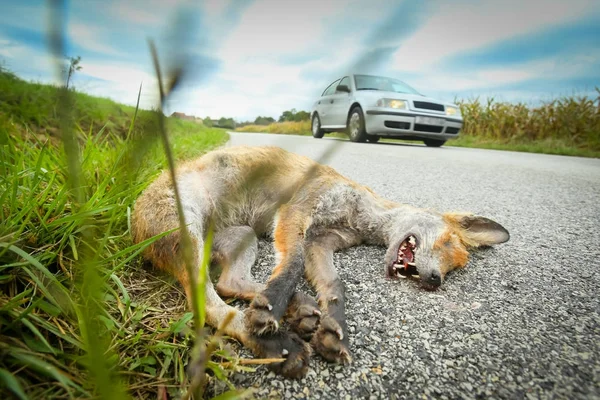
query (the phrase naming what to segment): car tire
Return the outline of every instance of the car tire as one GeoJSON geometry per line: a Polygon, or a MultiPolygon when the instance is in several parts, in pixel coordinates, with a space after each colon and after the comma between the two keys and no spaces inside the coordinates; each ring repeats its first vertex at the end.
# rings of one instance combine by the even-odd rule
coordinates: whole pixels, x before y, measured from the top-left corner
{"type": "Polygon", "coordinates": [[[380,136],[372,135],[368,135],[367,140],[371,143],[376,143],[380,140],[380,136]]]}
{"type": "Polygon", "coordinates": [[[425,139],[423,140],[426,146],[431,147],[440,147],[445,144],[446,140],[429,139],[425,139]]]}
{"type": "Polygon", "coordinates": [[[365,142],[368,136],[365,128],[365,124],[364,115],[362,110],[359,106],[355,106],[351,111],[348,118],[347,129],[347,133],[351,141],[356,142],[365,142]]]}
{"type": "Polygon", "coordinates": [[[313,137],[318,139],[323,138],[323,137],[325,133],[323,129],[321,127],[320,119],[317,113],[316,112],[313,116],[312,120],[311,129],[312,135],[313,137]]]}

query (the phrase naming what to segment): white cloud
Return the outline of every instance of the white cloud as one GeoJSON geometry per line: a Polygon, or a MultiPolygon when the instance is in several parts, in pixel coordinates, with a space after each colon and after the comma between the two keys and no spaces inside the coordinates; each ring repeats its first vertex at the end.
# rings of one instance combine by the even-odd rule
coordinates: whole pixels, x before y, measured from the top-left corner
{"type": "Polygon", "coordinates": [[[55,58],[47,51],[34,49],[18,42],[0,36],[0,57],[4,58],[8,68],[22,77],[26,79],[33,79],[45,81],[55,84],[59,82],[57,71],[57,64],[55,58]]]}
{"type": "Polygon", "coordinates": [[[265,62],[248,63],[242,71],[226,68],[218,74],[210,81],[199,87],[183,88],[170,105],[169,112],[178,111],[193,115],[204,117],[208,115],[213,118],[228,117],[234,117],[240,120],[253,120],[257,115],[271,116],[277,119],[283,111],[292,108],[308,110],[314,100],[325,86],[324,82],[308,82],[300,76],[303,70],[304,66],[282,65],[277,65],[265,62]]]}
{"type": "Polygon", "coordinates": [[[19,44],[7,39],[0,37],[0,56],[12,59],[20,57],[29,52],[29,48],[23,45],[19,44]]]}
{"type": "Polygon", "coordinates": [[[110,56],[119,56],[123,54],[112,46],[102,42],[105,37],[102,28],[79,22],[74,22],[69,24],[68,29],[69,38],[75,43],[85,49],[85,50],[99,53],[110,56]]]}
{"type": "Polygon", "coordinates": [[[221,17],[223,13],[228,7],[231,3],[231,0],[207,0],[203,2],[203,10],[208,14],[209,20],[221,17]]]}
{"type": "MultiPolygon", "coordinates": [[[[312,70],[331,71],[333,76],[345,68],[363,49],[361,40],[374,28],[372,24],[385,15],[387,0],[373,0],[370,7],[365,9],[363,0],[348,1],[338,0],[323,2],[313,0],[294,3],[269,0],[258,0],[246,9],[238,24],[223,34],[223,39],[218,43],[214,56],[223,61],[223,68],[214,79],[228,83],[217,88],[204,87],[190,90],[183,94],[186,100],[173,103],[185,112],[218,117],[235,115],[240,119],[253,119],[258,115],[268,115],[277,118],[283,110],[292,108],[308,109],[314,99],[329,82],[308,82],[300,76],[303,71],[312,70]],[[343,34],[331,32],[332,22],[349,25],[343,34]],[[279,61],[296,57],[306,60],[293,63],[279,61]],[[227,98],[223,102],[215,98],[227,98]],[[196,99],[212,99],[210,101],[196,99]]],[[[215,19],[210,24],[215,24],[222,16],[225,5],[215,7],[214,3],[206,6],[215,19]]]]}
{"type": "Polygon", "coordinates": [[[232,29],[227,38],[223,41],[217,54],[219,58],[228,62],[242,62],[254,58],[269,57],[273,59],[278,56],[305,54],[310,54],[329,46],[334,51],[344,44],[340,42],[344,36],[332,36],[328,29],[336,22],[342,23],[349,16],[362,15],[363,23],[349,28],[344,34],[357,37],[369,29],[369,25],[376,18],[385,13],[385,9],[377,6],[385,1],[377,0],[371,2],[372,7],[364,10],[364,3],[355,0],[351,2],[340,0],[291,2],[268,0],[258,0],[249,7],[243,15],[238,25],[232,29]]]}
{"type": "Polygon", "coordinates": [[[147,71],[141,69],[136,65],[122,65],[111,63],[90,63],[82,62],[81,64],[83,68],[82,73],[97,78],[104,80],[126,84],[132,84],[136,86],[142,81],[150,81],[155,78],[147,71]]]}
{"type": "Polygon", "coordinates": [[[112,12],[114,16],[129,23],[149,25],[164,23],[164,14],[155,8],[140,4],[135,4],[131,2],[116,2],[112,8],[112,12]]]}
{"type": "Polygon", "coordinates": [[[430,68],[444,58],[460,52],[479,48],[496,42],[536,31],[552,25],[568,23],[589,15],[592,12],[598,13],[597,3],[589,0],[578,0],[550,2],[545,0],[507,0],[502,2],[492,1],[471,3],[467,5],[462,2],[459,8],[455,2],[442,3],[435,14],[413,35],[403,43],[393,57],[393,64],[401,71],[421,72],[430,68]]]}
{"type": "MultiPolygon", "coordinates": [[[[473,71],[447,71],[440,69],[433,70],[407,82],[425,94],[434,95],[438,93],[468,93],[474,91],[480,92],[489,88],[490,91],[502,91],[502,85],[512,85],[536,79],[552,82],[582,76],[590,71],[596,65],[600,65],[600,54],[574,53],[565,60],[554,58],[547,58],[513,65],[500,68],[489,68],[473,71]]],[[[509,95],[511,100],[519,95],[521,99],[526,98],[525,92],[512,90],[509,95]]]]}
{"type": "Polygon", "coordinates": [[[80,90],[84,90],[91,94],[109,98],[128,104],[135,104],[140,85],[143,84],[141,104],[142,108],[147,108],[152,107],[158,104],[158,91],[156,78],[147,70],[141,69],[139,65],[134,65],[107,63],[89,63],[82,61],[81,65],[82,69],[78,74],[75,83],[76,87],[80,90]],[[104,82],[91,81],[85,78],[86,76],[102,80],[104,82]]]}

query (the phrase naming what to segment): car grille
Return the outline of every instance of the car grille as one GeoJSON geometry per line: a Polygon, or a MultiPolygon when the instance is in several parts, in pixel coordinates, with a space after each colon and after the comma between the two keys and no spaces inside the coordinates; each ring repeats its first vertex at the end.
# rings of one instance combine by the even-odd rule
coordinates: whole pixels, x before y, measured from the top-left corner
{"type": "Polygon", "coordinates": [[[429,110],[442,111],[442,113],[445,109],[443,105],[441,104],[434,103],[421,101],[413,101],[413,104],[415,108],[425,109],[429,110]]]}
{"type": "Polygon", "coordinates": [[[443,126],[437,126],[421,124],[415,124],[414,127],[414,131],[426,132],[435,133],[441,133],[444,128],[443,126]]]}
{"type": "Polygon", "coordinates": [[[445,133],[450,134],[457,134],[459,132],[460,128],[452,127],[447,127],[445,133]]]}
{"type": "Polygon", "coordinates": [[[410,123],[408,122],[388,121],[384,121],[384,126],[395,129],[404,129],[406,130],[410,128],[410,123]]]}

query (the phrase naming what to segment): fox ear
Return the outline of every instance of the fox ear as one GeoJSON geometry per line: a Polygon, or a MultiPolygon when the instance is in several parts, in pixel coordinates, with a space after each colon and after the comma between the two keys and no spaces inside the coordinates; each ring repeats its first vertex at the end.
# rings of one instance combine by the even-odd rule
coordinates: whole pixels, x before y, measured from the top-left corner
{"type": "Polygon", "coordinates": [[[510,237],[509,233],[503,226],[496,222],[485,217],[468,214],[461,214],[449,213],[444,215],[444,219],[458,228],[465,244],[472,247],[487,246],[503,243],[508,241],[510,237]]]}

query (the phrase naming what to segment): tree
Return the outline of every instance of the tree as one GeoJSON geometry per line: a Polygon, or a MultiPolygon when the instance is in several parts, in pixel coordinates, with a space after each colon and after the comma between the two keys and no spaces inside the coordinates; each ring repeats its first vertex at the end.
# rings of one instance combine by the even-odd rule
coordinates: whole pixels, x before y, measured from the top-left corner
{"type": "Polygon", "coordinates": [[[267,117],[259,116],[255,119],[254,124],[257,125],[268,125],[275,122],[275,119],[271,117],[267,117]]]}
{"type": "Polygon", "coordinates": [[[67,75],[66,87],[68,90],[69,86],[70,80],[73,75],[76,71],[79,71],[83,68],[79,65],[80,63],[81,58],[82,57],[79,56],[75,57],[70,57],[68,58],[69,64],[67,75]]]}
{"type": "Polygon", "coordinates": [[[218,122],[218,126],[222,128],[234,129],[236,125],[234,120],[231,118],[229,118],[221,117],[218,122]]]}
{"type": "Polygon", "coordinates": [[[296,121],[300,121],[309,120],[310,118],[310,113],[306,111],[300,111],[296,113],[295,118],[296,121]]]}
{"type": "Polygon", "coordinates": [[[280,117],[279,118],[279,122],[284,122],[288,121],[292,122],[296,122],[310,119],[310,113],[305,111],[299,111],[299,113],[296,109],[292,109],[290,110],[284,111],[280,117]]]}
{"type": "Polygon", "coordinates": [[[210,117],[207,116],[207,117],[203,119],[203,124],[208,127],[212,127],[213,125],[213,123],[210,117]]]}

